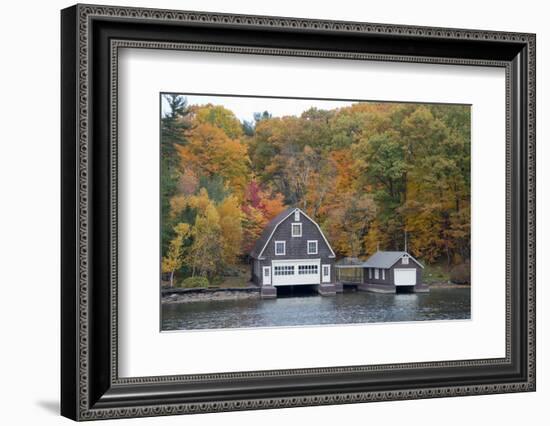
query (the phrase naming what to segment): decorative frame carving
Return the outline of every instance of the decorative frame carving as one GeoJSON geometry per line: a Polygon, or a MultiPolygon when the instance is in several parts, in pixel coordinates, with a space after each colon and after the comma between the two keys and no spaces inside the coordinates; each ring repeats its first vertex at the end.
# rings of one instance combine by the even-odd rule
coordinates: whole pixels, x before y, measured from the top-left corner
{"type": "Polygon", "coordinates": [[[528,391],[535,391],[535,35],[531,34],[318,20],[103,6],[77,5],[62,11],[62,114],[63,216],[62,251],[62,415],[78,420],[148,416],[315,405],[528,391]],[[124,378],[118,378],[117,357],[118,332],[117,321],[117,122],[118,49],[126,47],[367,60],[504,67],[506,71],[506,357],[494,359],[282,370],[197,375],[124,378]],[[214,27],[236,32],[250,30],[293,35],[313,33],[330,37],[338,35],[373,40],[371,51],[326,50],[315,47],[276,46],[268,47],[175,40],[172,33],[160,34],[168,25],[191,30],[214,27]],[[506,370],[510,380],[478,380],[466,385],[454,385],[444,378],[454,368],[466,373],[480,367],[506,370]],[[250,389],[272,385],[271,396],[247,397],[247,388],[238,393],[213,392],[213,388],[236,379],[250,382],[250,389]],[[401,378],[409,371],[429,371],[435,386],[404,386],[401,378]],[[430,55],[430,49],[436,52],[439,45],[477,47],[478,51],[463,57],[430,55]],[[182,393],[178,398],[168,398],[163,389],[196,386],[213,397],[205,398],[182,393]],[[387,51],[387,41],[397,41],[410,46],[420,45],[418,56],[387,51]],[[139,24],[144,31],[159,32],[158,41],[139,39],[123,26],[129,23],[139,24]],[[381,373],[393,374],[396,385],[380,389],[369,378],[381,373]],[[319,382],[316,389],[295,390],[288,378],[319,382]],[[108,253],[109,265],[100,270],[95,255],[99,243],[108,253]],[[103,170],[109,170],[107,183],[96,177],[97,159],[110,158],[103,170]],[[331,381],[335,376],[349,378],[349,384],[334,392],[331,381]],[[110,36],[108,46],[102,46],[101,30],[125,36],[110,36]],[[109,124],[103,133],[97,123],[100,115],[108,118],[109,124]],[[94,228],[108,227],[109,238],[99,237],[94,228]],[[94,190],[99,187],[108,189],[108,199],[103,199],[94,190]],[[107,135],[108,147],[99,147],[96,141],[107,135]],[[98,275],[109,277],[108,285],[98,284],[98,275]],[[108,107],[96,104],[106,96],[109,102],[108,107]],[[284,390],[276,379],[286,379],[284,390]],[[366,382],[358,386],[357,379],[365,377],[366,382]],[[519,263],[512,262],[512,255],[520,257],[519,263]],[[99,311],[98,303],[109,307],[99,311]],[[138,385],[142,396],[135,396],[138,385]]]}

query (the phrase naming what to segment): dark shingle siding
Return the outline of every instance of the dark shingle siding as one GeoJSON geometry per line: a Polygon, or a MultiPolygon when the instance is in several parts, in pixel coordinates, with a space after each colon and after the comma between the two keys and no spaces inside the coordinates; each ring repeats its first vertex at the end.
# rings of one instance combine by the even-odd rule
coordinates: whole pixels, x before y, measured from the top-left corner
{"type": "Polygon", "coordinates": [[[290,216],[280,223],[261,256],[267,259],[277,260],[292,259],[306,259],[327,258],[332,255],[331,249],[326,243],[316,224],[311,221],[300,213],[300,223],[302,223],[302,237],[292,237],[291,232],[291,224],[295,222],[293,213],[290,216]],[[307,255],[307,240],[318,240],[318,250],[317,254],[307,255]],[[285,256],[275,255],[275,241],[286,241],[286,246],[285,256]]]}
{"type": "Polygon", "coordinates": [[[302,223],[302,237],[292,237],[291,232],[291,223],[298,223],[294,219],[294,214],[295,208],[291,208],[286,210],[274,218],[266,227],[257,241],[250,255],[253,258],[258,258],[261,253],[262,258],[275,259],[275,260],[292,259],[325,258],[333,255],[332,249],[327,243],[317,224],[307,217],[300,211],[300,219],[298,222],[302,223]],[[318,255],[307,255],[307,240],[318,240],[318,255]],[[286,241],[286,251],[284,256],[275,255],[274,245],[276,241],[286,241]],[[262,253],[263,246],[266,246],[264,252],[262,253]],[[273,232],[273,236],[270,237],[273,232]]]}
{"type": "MultiPolygon", "coordinates": [[[[416,269],[416,278],[417,284],[422,282],[422,268],[414,261],[410,259],[408,264],[403,264],[402,255],[388,268],[378,266],[379,272],[379,278],[378,280],[374,278],[374,271],[375,267],[365,267],[363,275],[363,282],[367,283],[378,284],[385,284],[394,285],[395,281],[394,274],[395,269],[416,269]],[[385,269],[385,280],[382,280],[382,269],[385,269]],[[370,268],[372,270],[371,275],[370,279],[368,271],[370,268]]],[[[406,252],[398,252],[404,254],[406,252]]]]}

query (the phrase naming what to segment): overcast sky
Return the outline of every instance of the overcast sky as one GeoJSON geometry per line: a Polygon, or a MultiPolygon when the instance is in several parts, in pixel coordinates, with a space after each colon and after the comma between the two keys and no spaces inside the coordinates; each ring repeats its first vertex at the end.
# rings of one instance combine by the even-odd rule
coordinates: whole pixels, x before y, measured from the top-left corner
{"type": "MultiPolygon", "coordinates": [[[[313,100],[295,99],[265,98],[242,97],[232,96],[214,96],[192,95],[184,95],[187,99],[189,105],[205,105],[210,103],[216,105],[221,105],[230,110],[235,114],[240,121],[253,121],[253,116],[255,112],[262,112],[267,110],[274,117],[290,116],[288,115],[299,116],[303,112],[313,107],[326,110],[348,106],[356,102],[342,101],[313,100]]],[[[169,106],[163,98],[162,107],[163,115],[169,106]]]]}

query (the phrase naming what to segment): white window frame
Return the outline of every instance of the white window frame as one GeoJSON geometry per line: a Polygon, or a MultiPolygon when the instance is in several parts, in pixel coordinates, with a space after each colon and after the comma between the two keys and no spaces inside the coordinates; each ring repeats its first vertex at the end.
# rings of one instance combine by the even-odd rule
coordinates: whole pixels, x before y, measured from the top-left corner
{"type": "Polygon", "coordinates": [[[382,280],[385,280],[385,269],[382,269],[382,280]]]}
{"type": "Polygon", "coordinates": [[[307,240],[307,254],[310,255],[314,255],[318,254],[318,240],[307,240]],[[315,243],[315,250],[314,252],[310,252],[310,243],[315,243]]]}
{"type": "Polygon", "coordinates": [[[409,263],[409,257],[405,255],[405,256],[402,257],[402,264],[404,265],[408,265],[409,263]]]}
{"type": "Polygon", "coordinates": [[[286,276],[295,275],[296,271],[296,269],[295,265],[277,265],[272,268],[274,269],[273,274],[275,276],[286,276]]]}
{"type": "Polygon", "coordinates": [[[300,222],[297,223],[295,222],[293,223],[291,223],[291,236],[294,237],[302,237],[302,223],[300,222]],[[294,231],[294,227],[297,226],[298,226],[300,231],[299,230],[299,235],[295,235],[294,231]]]}
{"type": "Polygon", "coordinates": [[[375,268],[374,271],[374,279],[377,279],[378,281],[379,277],[379,268],[375,268]]]}
{"type": "Polygon", "coordinates": [[[317,275],[319,272],[319,268],[317,264],[299,264],[298,267],[298,275],[317,275]]]}
{"type": "Polygon", "coordinates": [[[286,241],[282,240],[278,240],[274,241],[275,246],[274,247],[275,255],[278,256],[282,256],[286,255],[286,241]],[[283,247],[283,253],[278,253],[277,250],[277,245],[278,243],[282,243],[283,247]]]}
{"type": "Polygon", "coordinates": [[[294,221],[299,221],[300,219],[300,214],[299,210],[295,210],[294,215],[294,221]]]}

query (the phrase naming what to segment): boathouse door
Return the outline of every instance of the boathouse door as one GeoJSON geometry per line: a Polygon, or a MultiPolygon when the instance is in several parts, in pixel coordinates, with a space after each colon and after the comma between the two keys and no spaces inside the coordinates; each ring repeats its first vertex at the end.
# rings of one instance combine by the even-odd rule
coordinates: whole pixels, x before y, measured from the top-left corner
{"type": "Polygon", "coordinates": [[[394,270],[394,280],[396,286],[412,286],[416,285],[416,269],[404,269],[400,268],[394,270]]]}
{"type": "Polygon", "coordinates": [[[264,266],[263,269],[263,277],[262,281],[263,285],[271,285],[271,267],[267,266],[264,266]]]}
{"type": "Polygon", "coordinates": [[[320,284],[321,280],[321,270],[320,259],[302,259],[300,260],[290,260],[272,261],[272,282],[274,286],[291,285],[299,285],[320,284]]]}

